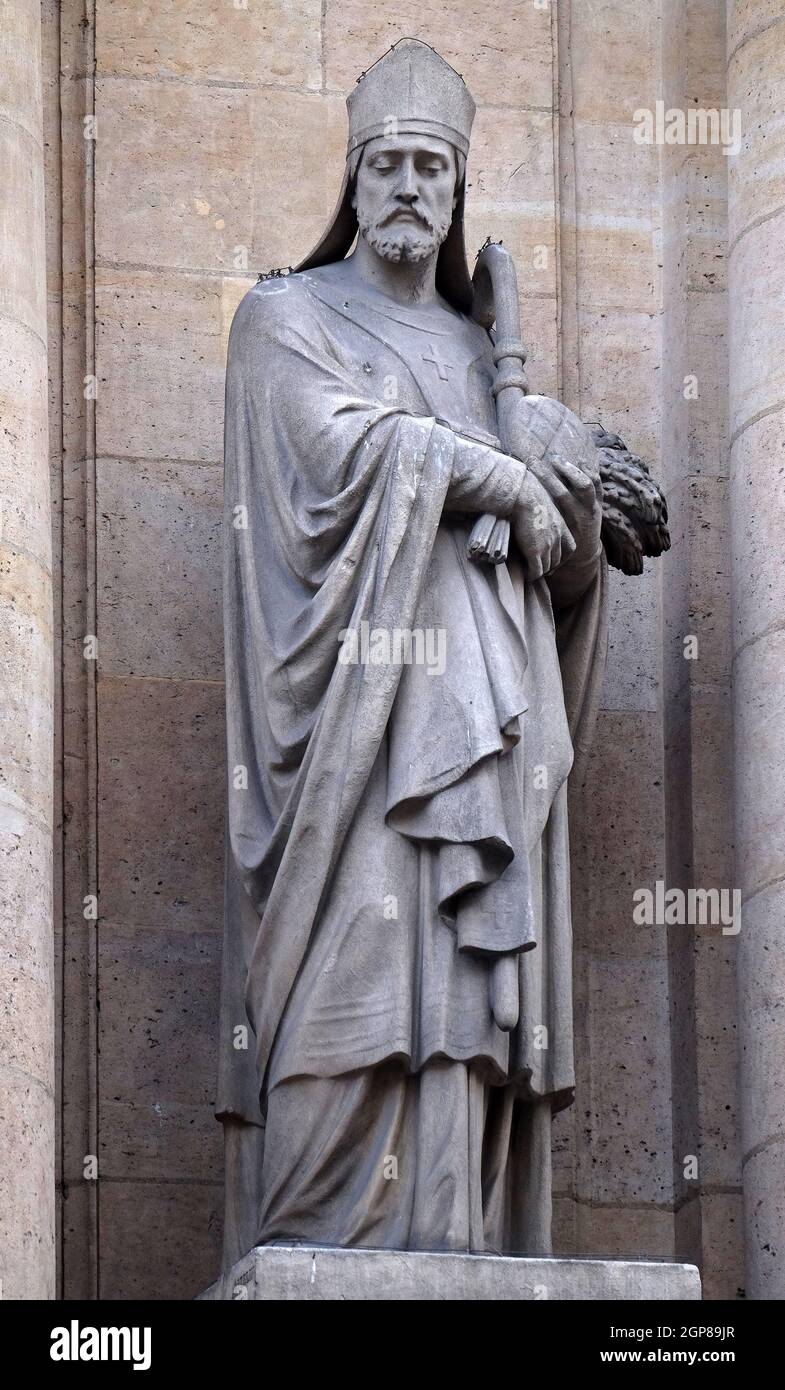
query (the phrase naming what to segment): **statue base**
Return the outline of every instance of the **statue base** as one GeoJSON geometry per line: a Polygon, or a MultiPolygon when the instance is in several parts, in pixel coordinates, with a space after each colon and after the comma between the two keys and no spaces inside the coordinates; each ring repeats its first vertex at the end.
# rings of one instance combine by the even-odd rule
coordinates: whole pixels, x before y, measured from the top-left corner
{"type": "Polygon", "coordinates": [[[494,1255],[335,1248],[298,1245],[272,1245],[255,1248],[199,1297],[204,1300],[270,1301],[525,1300],[700,1300],[701,1293],[700,1275],[695,1265],[645,1260],[510,1257],[494,1255]]]}

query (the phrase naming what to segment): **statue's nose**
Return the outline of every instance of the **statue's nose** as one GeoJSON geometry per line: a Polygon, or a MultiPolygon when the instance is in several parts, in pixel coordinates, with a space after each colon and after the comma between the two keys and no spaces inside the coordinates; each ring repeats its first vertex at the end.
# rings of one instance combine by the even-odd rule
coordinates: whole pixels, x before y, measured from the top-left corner
{"type": "Polygon", "coordinates": [[[418,196],[416,172],[411,161],[405,160],[402,165],[400,172],[400,179],[397,191],[399,198],[410,205],[415,202],[418,196]]]}

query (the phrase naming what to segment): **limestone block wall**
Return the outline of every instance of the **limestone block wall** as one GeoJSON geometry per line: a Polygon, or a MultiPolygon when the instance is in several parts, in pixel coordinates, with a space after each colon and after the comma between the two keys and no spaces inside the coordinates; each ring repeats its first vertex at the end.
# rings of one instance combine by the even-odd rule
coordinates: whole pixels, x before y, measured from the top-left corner
{"type": "MultiPolygon", "coordinates": [[[[663,755],[659,575],[650,565],[638,579],[612,574],[608,667],[593,752],[584,785],[571,786],[577,1079],[577,1105],[562,1118],[569,1133],[570,1165],[559,1186],[564,1217],[563,1248],[622,1255],[646,1249],[658,1256],[672,1252],[671,1094],[667,963],[664,936],[632,925],[632,892],[664,875],[663,755]]],[[[661,474],[661,198],[657,150],[632,141],[632,113],[655,102],[660,84],[660,20],[657,6],[590,2],[558,6],[557,31],[560,197],[557,221],[561,251],[560,328],[561,394],[585,421],[598,420],[621,436],[661,474]]]]}
{"type": "Polygon", "coordinates": [[[52,892],[52,701],[53,689],[50,503],[47,442],[47,338],[40,14],[35,0],[9,0],[3,7],[0,41],[0,311],[0,1097],[0,1296],[11,1299],[52,1297],[55,1285],[54,1098],[52,892]]]}
{"type": "MultiPolygon", "coordinates": [[[[683,888],[734,885],[731,767],[732,753],[730,618],[730,568],[728,546],[727,184],[731,158],[716,144],[664,146],[660,156],[663,187],[663,475],[668,494],[673,547],[663,567],[663,673],[667,884],[683,888]],[[685,639],[696,644],[693,659],[685,659],[685,639]]],[[[677,1253],[701,1263],[706,1297],[735,1297],[744,1284],[738,1126],[736,965],[739,939],[712,926],[675,927],[668,932],[673,1085],[674,1167],[677,1253]]],[[[725,105],[725,6],[688,1],[666,7],[662,17],[663,98],[667,108],[721,110],[725,105]]]]}
{"type": "Polygon", "coordinates": [[[735,818],[739,879],[744,901],[744,928],[740,937],[739,1008],[741,1039],[742,1136],[746,1266],[749,1295],[756,1298],[785,1298],[785,1127],[783,1123],[783,1060],[785,1053],[783,919],[785,904],[785,839],[782,750],[785,725],[784,598],[781,527],[785,505],[785,369],[781,347],[785,306],[785,150],[782,115],[785,98],[785,14],[770,0],[734,0],[728,6],[727,83],[729,102],[744,114],[741,151],[731,171],[729,197],[730,486],[735,738],[735,818]]]}
{"type": "Polygon", "coordinates": [[[212,1117],[220,946],[224,776],[220,561],[222,391],[227,334],[235,306],[260,271],[296,263],[320,234],[338,192],[345,150],[344,97],[364,67],[405,34],[431,41],[466,77],[479,104],[468,172],[468,247],[501,237],[517,258],[530,382],[622,435],[673,491],[677,538],[673,554],[638,580],[614,576],[608,673],[593,758],[574,799],[577,1105],[560,1117],[556,1139],[557,1238],[562,1252],[670,1256],[675,1250],[712,1261],[716,1290],[741,1282],[724,1203],[737,1202],[731,949],[632,925],[632,891],[672,875],[690,835],[682,876],[728,873],[729,840],[723,378],[725,158],[716,152],[679,160],[631,140],[632,114],[670,90],[707,100],[722,88],[725,7],[716,0],[501,0],[491,9],[468,0],[373,5],[367,0],[170,0],[64,0],[44,6],[49,102],[50,286],[59,347],[50,356],[56,492],[63,520],[58,572],[64,681],[59,707],[60,1206],[62,1291],[114,1297],[190,1297],[214,1278],[221,1243],[221,1132],[212,1117]],[[698,677],[669,655],[699,606],[708,660],[698,677]],[[680,1186],[681,1155],[708,1142],[711,1161],[701,1190],[680,1186]],[[705,389],[689,412],[680,387],[698,352],[705,389]],[[97,897],[98,924],[84,920],[84,897],[97,897]],[[97,659],[84,661],[84,634],[97,637],[97,659]],[[710,1007],[719,990],[723,1022],[710,1007]]]}

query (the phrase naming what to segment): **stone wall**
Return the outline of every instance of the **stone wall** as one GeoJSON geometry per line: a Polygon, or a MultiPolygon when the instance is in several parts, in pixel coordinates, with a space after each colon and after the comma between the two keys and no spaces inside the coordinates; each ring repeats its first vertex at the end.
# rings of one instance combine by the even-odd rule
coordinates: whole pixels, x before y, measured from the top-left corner
{"type": "MultiPolygon", "coordinates": [[[[562,1206],[570,1216],[563,1244],[584,1253],[668,1255],[673,1249],[670,1066],[667,961],[663,935],[632,926],[632,890],[664,876],[663,754],[659,586],[662,566],[648,565],[640,579],[611,575],[611,627],[605,687],[592,756],[584,787],[572,786],[577,1092],[576,1105],[563,1119],[570,1132],[570,1164],[560,1184],[562,1206]]],[[[562,264],[559,323],[563,399],[587,421],[598,420],[624,438],[661,475],[661,401],[662,319],[661,196],[657,149],[632,141],[632,112],[655,102],[660,80],[658,7],[612,2],[560,5],[558,28],[560,203],[558,217],[562,264]]]]}
{"type": "Polygon", "coordinates": [[[0,324],[0,1097],[0,1298],[51,1298],[55,1283],[54,1096],[52,902],[52,700],[53,696],[51,538],[47,434],[47,336],[40,16],[37,0],[6,0],[0,28],[0,324]]]}
{"type": "MultiPolygon", "coordinates": [[[[730,693],[730,570],[727,539],[727,198],[728,156],[716,145],[671,145],[662,152],[664,293],[663,298],[663,472],[669,500],[673,546],[663,577],[663,669],[667,875],[668,885],[685,887],[734,884],[731,778],[732,736],[730,693]],[[697,658],[685,661],[684,636],[696,637],[697,658]]],[[[677,1254],[701,1262],[706,1297],[734,1297],[743,1284],[737,1069],[736,936],[724,936],[714,927],[676,928],[669,932],[671,1030],[673,1054],[674,1170],[677,1254]],[[698,1176],[685,1177],[684,1160],[689,1154],[698,1158],[698,1176]]],[[[725,104],[725,6],[688,1],[665,9],[663,29],[663,96],[667,107],[722,108],[725,104]]]]}
{"type": "Polygon", "coordinates": [[[114,1297],[191,1297],[217,1273],[221,1216],[220,1130],[212,1118],[219,968],[224,781],[220,575],[222,385],[227,336],[234,308],[259,271],[295,263],[319,236],[339,188],[345,140],[344,97],[362,69],[406,34],[429,40],[464,74],[479,104],[468,174],[468,247],[501,237],[517,258],[531,383],[621,434],[667,484],[674,508],[674,552],[638,580],[614,576],[608,673],[593,760],[574,800],[577,1104],[557,1122],[557,1237],[563,1252],[701,1258],[713,1293],[739,1287],[732,940],[633,927],[632,890],[659,880],[729,883],[728,599],[725,557],[724,155],[635,144],[631,116],[658,99],[722,101],[725,34],[721,0],[559,0],[502,0],[492,9],[469,0],[400,1],[393,10],[361,0],[174,0],[166,5],[130,0],[65,0],[45,7],[49,77],[60,98],[50,113],[50,279],[59,329],[52,357],[53,411],[63,437],[55,452],[63,521],[60,574],[65,679],[60,709],[61,1184],[63,1291],[114,1297]],[[681,638],[696,630],[706,661],[686,670],[681,638]],[[701,1182],[684,1187],[683,1156],[701,1150],[701,1182]],[[695,370],[702,389],[688,407],[682,381],[695,370]],[[84,919],[84,897],[98,896],[98,927],[84,919]],[[97,662],[83,661],[84,634],[97,635],[97,662]],[[84,1176],[87,1154],[97,1155],[99,1180],[84,1176]]]}
{"type": "Polygon", "coordinates": [[[785,1052],[783,923],[785,919],[785,774],[781,752],[785,743],[785,585],[782,558],[782,522],[785,511],[785,367],[782,346],[785,311],[785,155],[782,114],[785,109],[785,14],[774,0],[734,0],[729,6],[727,42],[727,87],[729,103],[742,109],[745,117],[740,155],[731,170],[729,193],[729,334],[730,550],[733,599],[733,713],[735,736],[735,821],[739,884],[744,900],[744,926],[739,945],[739,993],[741,1121],[744,1201],[744,1237],[749,1297],[785,1299],[785,1052]]]}

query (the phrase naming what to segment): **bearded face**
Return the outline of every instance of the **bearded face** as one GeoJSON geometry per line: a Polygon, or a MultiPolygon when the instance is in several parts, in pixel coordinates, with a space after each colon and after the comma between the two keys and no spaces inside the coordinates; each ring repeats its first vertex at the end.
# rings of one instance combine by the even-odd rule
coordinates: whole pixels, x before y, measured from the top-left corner
{"type": "Polygon", "coordinates": [[[385,259],[392,262],[418,263],[427,260],[435,254],[447,235],[450,223],[448,219],[435,225],[427,215],[391,211],[388,215],[378,219],[365,218],[358,214],[360,232],[377,253],[385,259]]]}
{"type": "Polygon", "coordinates": [[[370,142],[364,151],[357,173],[353,204],[356,210],[361,235],[378,254],[390,262],[422,263],[436,255],[449,230],[455,205],[456,163],[452,147],[439,139],[415,135],[396,137],[380,137],[370,142]]]}

